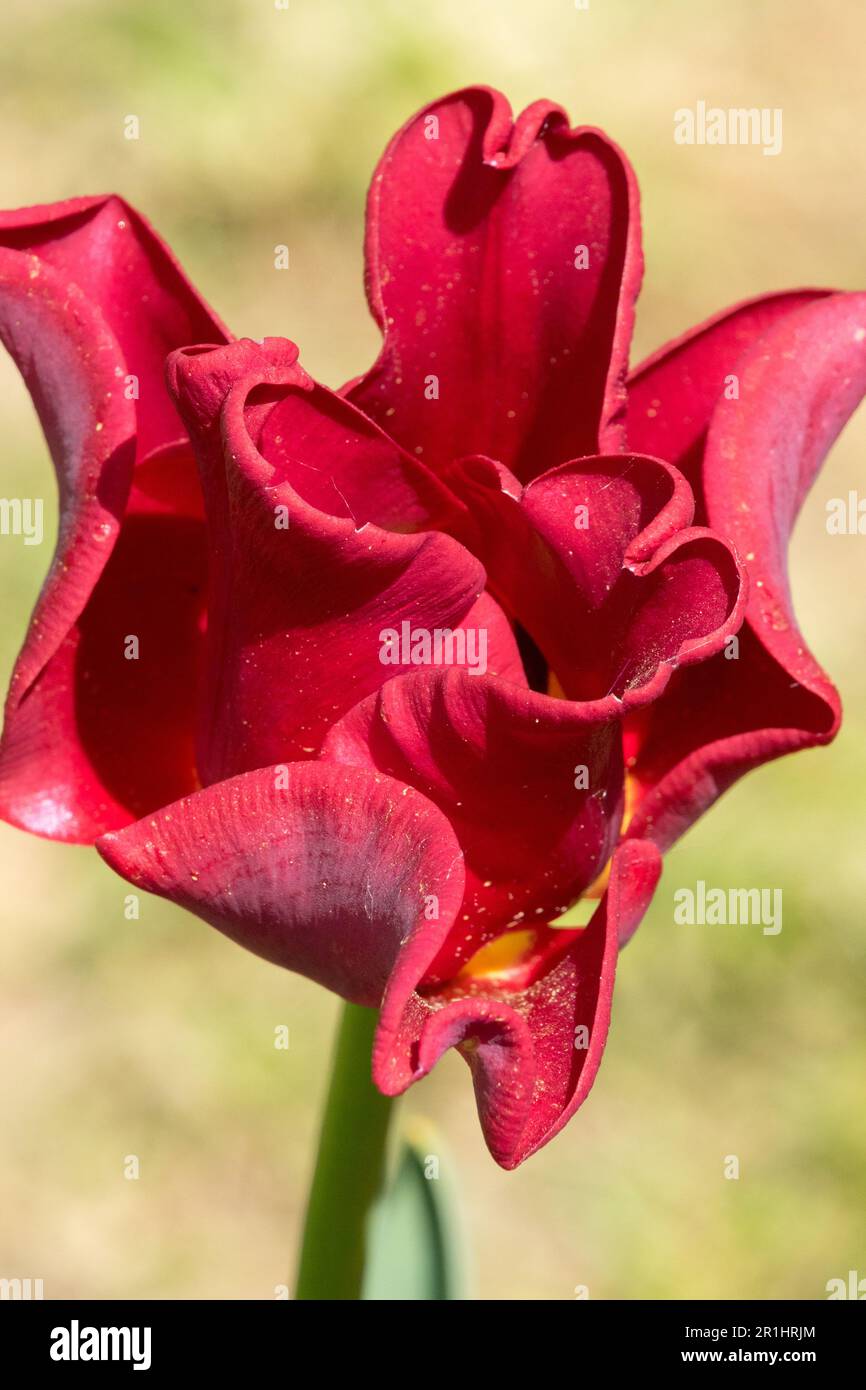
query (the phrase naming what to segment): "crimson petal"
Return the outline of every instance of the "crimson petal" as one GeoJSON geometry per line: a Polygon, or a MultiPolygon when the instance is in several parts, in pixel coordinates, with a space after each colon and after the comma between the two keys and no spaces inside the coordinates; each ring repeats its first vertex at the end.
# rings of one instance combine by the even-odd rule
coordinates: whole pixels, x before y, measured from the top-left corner
{"type": "Polygon", "coordinates": [[[621,820],[623,775],[619,723],[613,710],[598,719],[592,707],[548,697],[494,677],[453,671],[398,676],[346,715],[331,731],[323,747],[323,758],[379,771],[416,787],[446,814],[457,835],[466,860],[466,892],[458,922],[424,980],[425,986],[446,982],[461,971],[479,949],[509,928],[530,929],[532,954],[545,942],[545,923],[559,916],[596,878],[611,854],[621,820]]]}
{"type": "Polygon", "coordinates": [[[614,853],[608,889],[586,930],[560,933],[564,944],[549,969],[524,990],[509,990],[507,982],[478,982],[462,994],[422,995],[416,991],[417,969],[396,967],[384,998],[373,1058],[373,1078],[385,1094],[398,1094],[429,1071],[447,1048],[458,1047],[471,1067],[483,1131],[492,1156],[504,1168],[513,1169],[557,1134],[585,1100],[597,1074],[607,1037],[619,939],[631,935],[646,910],[658,880],[662,861],[653,844],[627,841],[614,853]]]}
{"type": "Polygon", "coordinates": [[[659,857],[653,845],[628,842],[615,853],[609,889],[586,930],[558,933],[563,943],[547,971],[522,993],[479,987],[464,995],[420,995],[416,989],[457,915],[464,891],[463,855],[445,816],[416,790],[380,774],[321,762],[257,769],[203,790],[96,842],[101,856],[135,887],[169,898],[267,960],[299,972],[356,1003],[383,1006],[373,1054],[373,1078],[385,1094],[396,1094],[428,1072],[448,1046],[459,1046],[472,1067],[483,1129],[493,1157],[512,1169],[559,1131],[587,1096],[599,1066],[607,1033],[619,935],[629,935],[647,906],[659,874],[659,857]],[[435,894],[439,917],[430,921],[427,907],[435,894]],[[588,1046],[578,1046],[577,1028],[586,1028],[588,1046]]]}
{"type": "Polygon", "coordinates": [[[262,347],[246,340],[215,351],[197,349],[172,355],[169,376],[200,456],[211,540],[210,677],[198,761],[202,779],[208,783],[253,767],[314,756],[330,724],[408,663],[382,664],[382,631],[400,631],[404,622],[429,632],[489,620],[503,669],[514,671],[518,658],[507,624],[484,593],[484,569],[455,539],[433,530],[408,535],[377,525],[375,508],[392,505],[380,488],[357,489],[349,506],[339,488],[343,459],[357,448],[364,477],[379,468],[402,489],[410,529],[447,495],[401,465],[396,445],[353,407],[316,388],[297,364],[297,348],[283,340],[267,339],[262,347]],[[307,402],[289,402],[299,392],[309,392],[307,402]]]}
{"type": "Polygon", "coordinates": [[[734,541],[750,575],[750,597],[737,660],[721,656],[680,676],[632,733],[630,754],[640,799],[629,834],[650,836],[665,848],[744,772],[785,752],[830,741],[839,726],[840,704],[835,689],[808,650],[793,613],[787,575],[787,542],[803,501],[829,449],[866,390],[866,293],[824,297],[776,320],[739,363],[739,399],[721,400],[713,414],[703,459],[703,484],[710,523],[734,541]]]}
{"type": "Polygon", "coordinates": [[[138,457],[185,438],[164,384],[163,373],[166,355],[185,343],[205,341],[222,342],[231,334],[199,296],[171,251],[143,216],[117,196],[108,196],[75,199],[0,213],[0,245],[26,253],[57,274],[57,285],[72,285],[100,311],[120,346],[119,364],[138,378],[139,399],[142,405],[138,421],[138,457]]]}
{"type": "Polygon", "coordinates": [[[745,600],[736,559],[728,543],[705,528],[690,527],[694,504],[689,485],[676,469],[657,459],[634,455],[579,458],[552,470],[523,488],[507,470],[487,459],[463,459],[446,470],[445,479],[465,504],[476,529],[470,543],[485,565],[491,589],[532,636],[569,699],[595,702],[598,715],[634,708],[658,697],[675,668],[708,659],[741,624],[745,600]]]}
{"type": "Polygon", "coordinates": [[[185,434],[161,379],[164,353],[191,337],[222,335],[221,327],[197,296],[165,246],[139,215],[117,198],[84,199],[0,214],[0,335],[16,361],[34,398],[57,471],[61,514],[57,548],[12,679],[0,752],[0,814],[16,825],[53,838],[86,842],[194,786],[192,730],[195,677],[205,581],[201,502],[185,434]],[[132,634],[139,640],[139,660],[125,660],[125,640],[132,634]]]}
{"type": "Polygon", "coordinates": [[[430,105],[408,122],[390,143],[373,178],[368,203],[366,247],[368,301],[385,338],[381,356],[367,375],[348,387],[351,398],[435,469],[457,454],[482,453],[499,459],[523,480],[575,455],[620,447],[625,369],[642,266],[636,181],[623,154],[601,131],[586,127],[570,130],[563,110],[547,101],[536,102],[514,121],[506,98],[488,88],[469,88],[430,105]]]}
{"type": "Polygon", "coordinates": [[[775,323],[831,292],[818,289],[805,289],[767,295],[744,301],[704,322],[664,346],[639,365],[629,376],[626,432],[630,448],[667,459],[685,475],[696,494],[699,520],[706,520],[702,490],[702,458],[710,419],[730,380],[737,377],[740,362],[757,340],[775,323]]]}
{"type": "Polygon", "coordinates": [[[397,959],[423,972],[463,894],[462,854],[445,817],[414,790],[390,779],[352,769],[309,762],[254,770],[203,789],[126,828],[100,838],[96,847],[111,867],[137,887],[179,903],[255,954],[310,978],[352,1002],[377,1006],[397,959]],[[442,922],[427,921],[424,900],[433,891],[441,904],[442,922]]]}

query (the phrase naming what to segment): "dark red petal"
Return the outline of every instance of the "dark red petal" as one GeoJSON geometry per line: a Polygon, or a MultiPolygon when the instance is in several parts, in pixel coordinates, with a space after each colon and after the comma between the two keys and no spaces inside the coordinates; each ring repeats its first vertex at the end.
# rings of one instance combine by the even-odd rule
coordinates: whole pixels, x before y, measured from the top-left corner
{"type": "Polygon", "coordinates": [[[703,466],[708,513],[713,527],[733,539],[751,579],[746,624],[741,633],[738,660],[721,657],[681,675],[633,733],[634,774],[643,797],[628,833],[650,836],[666,847],[743,772],[785,752],[830,741],[839,725],[840,707],[836,691],[807,648],[793,614],[787,576],[787,542],[803,500],[832,443],[866,391],[866,294],[826,297],[778,320],[740,362],[740,399],[721,401],[712,418],[703,466]]]}
{"type": "Polygon", "coordinates": [[[744,603],[737,563],[728,543],[704,529],[690,527],[694,501],[687,483],[674,467],[655,459],[631,454],[574,460],[539,477],[524,490],[508,471],[486,459],[462,460],[445,472],[448,483],[466,504],[475,530],[470,542],[486,566],[489,585],[536,642],[569,698],[597,703],[599,716],[609,708],[619,712],[657,698],[675,667],[706,658],[718,650],[741,623],[744,603]]]}
{"type": "Polygon", "coordinates": [[[198,785],[195,762],[195,723],[200,669],[204,654],[207,554],[201,495],[194,458],[188,446],[152,454],[137,466],[121,532],[105,570],[81,618],[73,672],[77,733],[105,790],[119,805],[111,824],[120,826],[186,793],[198,785]],[[124,644],[131,633],[139,639],[138,659],[124,659],[124,644]]]}
{"type": "Polygon", "coordinates": [[[830,293],[825,290],[806,289],[767,295],[738,304],[669,342],[633,370],[628,380],[627,435],[629,448],[667,459],[685,474],[695,493],[700,521],[705,519],[701,471],[704,445],[712,411],[725,392],[727,378],[737,375],[741,360],[761,335],[776,322],[830,293]]]}
{"type": "Polygon", "coordinates": [[[200,491],[183,429],[162,381],[164,353],[192,336],[221,334],[221,327],[196,295],[167,249],[138,214],[119,200],[100,197],[0,214],[0,247],[0,276],[0,331],[34,398],[57,471],[61,514],[57,549],[13,676],[7,704],[0,764],[0,814],[19,826],[55,838],[86,842],[193,787],[192,720],[205,574],[200,491]],[[125,659],[125,638],[139,638],[140,660],[125,659]],[[139,463],[131,493],[130,482],[135,457],[139,463]]]}
{"type": "Polygon", "coordinates": [[[447,1047],[458,1046],[471,1067],[485,1140],[498,1164],[511,1170],[555,1136],[585,1100],[598,1071],[608,1030],[619,937],[629,937],[647,908],[659,876],[661,860],[654,846],[629,840],[615,852],[608,890],[586,930],[557,933],[567,939],[550,968],[525,990],[514,993],[492,981],[476,983],[471,992],[424,997],[413,990],[418,971],[397,965],[385,995],[373,1056],[373,1079],[386,1094],[398,1094],[430,1071],[447,1047]],[[588,1048],[575,1047],[581,1025],[588,1030],[588,1048]]]}
{"type": "Polygon", "coordinates": [[[346,399],[318,384],[311,389],[290,391],[274,404],[263,424],[258,441],[259,450],[309,505],[328,515],[352,519],[357,529],[371,522],[385,529],[406,533],[435,529],[458,534],[467,528],[466,511],[454,495],[423,463],[406,453],[383,430],[346,399]]]}
{"type": "Polygon", "coordinates": [[[635,600],[612,606],[612,638],[617,667],[613,687],[623,691],[622,700],[627,709],[650,702],[664,687],[671,672],[703,662],[721,650],[728,639],[742,624],[747,597],[736,555],[727,542],[708,528],[692,527],[672,538],[645,564],[632,566],[632,572],[643,585],[635,600]]]}
{"type": "Polygon", "coordinates": [[[591,707],[544,696],[493,677],[455,670],[399,676],[350,712],[328,735],[322,757],[375,770],[417,787],[449,817],[466,859],[466,894],[457,923],[425,980],[426,986],[453,978],[480,947],[510,927],[539,928],[558,916],[595,880],[613,850],[622,814],[622,770],[619,722],[609,713],[607,721],[595,719],[591,707]]]}
{"type": "Polygon", "coordinates": [[[196,292],[171,251],[145,219],[119,197],[109,195],[25,208],[0,214],[0,245],[34,255],[40,264],[53,270],[62,289],[72,284],[99,311],[118,342],[123,373],[119,375],[120,390],[127,372],[139,379],[138,457],[185,438],[164,383],[163,369],[167,353],[187,343],[226,341],[229,332],[196,292]]]}
{"type": "Polygon", "coordinates": [[[547,971],[520,995],[483,987],[464,995],[422,996],[416,991],[464,899],[463,855],[445,816],[416,790],[376,773],[321,762],[260,769],[205,789],[97,842],[100,855],[135,887],[169,898],[263,958],[298,972],[358,1003],[383,1006],[373,1059],[374,1080],[386,1094],[395,1094],[429,1071],[446,1047],[457,1044],[469,1055],[486,1139],[497,1162],[512,1168],[556,1133],[584,1100],[597,1071],[608,1027],[618,936],[630,934],[645,909],[657,880],[659,861],[654,846],[629,842],[615,852],[609,890],[585,931],[551,933],[563,939],[547,971]],[[574,1047],[577,1025],[588,1028],[589,1047],[574,1047]],[[431,920],[428,909],[434,894],[439,914],[431,920]]]}
{"type": "MultiPolygon", "coordinates": [[[[313,756],[334,720],[404,666],[383,664],[381,633],[410,622],[412,628],[451,629],[472,621],[469,614],[485,588],[483,567],[453,538],[437,532],[405,534],[384,528],[369,517],[367,506],[385,506],[381,491],[353,494],[356,516],[347,515],[339,496],[323,483],[356,444],[365,474],[379,466],[411,495],[412,477],[395,458],[395,445],[355,411],[338,413],[321,388],[309,395],[309,408],[285,404],[294,393],[313,386],[297,364],[297,348],[281,340],[268,340],[264,348],[248,341],[218,350],[174,354],[170,374],[202,464],[211,543],[210,678],[198,764],[204,782],[261,765],[313,756]],[[278,444],[276,457],[266,459],[260,448],[278,444]],[[283,530],[275,524],[281,507],[289,525],[283,530]],[[327,494],[334,500],[327,512],[317,505],[327,494]],[[280,433],[297,423],[297,434],[280,433]],[[310,469],[322,475],[308,482],[310,469]]],[[[406,503],[410,526],[430,500],[429,484],[424,479],[424,495],[406,503]]],[[[506,644],[504,661],[510,669],[517,660],[506,624],[500,617],[496,629],[506,644]]]]}
{"type": "Polygon", "coordinates": [[[164,897],[195,913],[236,942],[272,962],[298,972],[354,1002],[377,1006],[396,960],[423,972],[463,895],[462,854],[444,816],[415,791],[390,779],[349,768],[308,763],[255,770],[199,791],[145,819],[99,840],[96,847],[111,867],[137,887],[164,897]],[[426,920],[424,902],[434,892],[442,910],[439,923],[426,920]]]}
{"type": "Polygon", "coordinates": [[[61,505],[61,525],[57,551],[31,621],[29,633],[14,670],[7,702],[0,770],[0,808],[5,819],[30,830],[61,839],[86,840],[97,834],[103,817],[119,814],[120,808],[106,803],[105,791],[79,738],[72,690],[78,637],[75,626],[106,564],[119,531],[133,468],[135,441],[134,405],[124,400],[115,373],[119,357],[117,344],[97,310],[73,287],[69,288],[33,257],[0,250],[0,337],[21,369],[41,417],[57,471],[61,505]]]}
{"type": "Polygon", "coordinates": [[[505,97],[487,88],[470,88],[433,103],[408,122],[389,145],[371,183],[367,219],[367,291],[371,309],[386,338],[381,355],[369,374],[348,388],[352,399],[434,469],[459,454],[482,453],[498,459],[525,480],[570,457],[620,447],[625,369],[642,266],[637,187],[627,160],[602,132],[589,128],[569,129],[564,111],[548,102],[536,102],[514,121],[505,97]],[[588,267],[576,268],[580,246],[588,251],[588,267]]]}

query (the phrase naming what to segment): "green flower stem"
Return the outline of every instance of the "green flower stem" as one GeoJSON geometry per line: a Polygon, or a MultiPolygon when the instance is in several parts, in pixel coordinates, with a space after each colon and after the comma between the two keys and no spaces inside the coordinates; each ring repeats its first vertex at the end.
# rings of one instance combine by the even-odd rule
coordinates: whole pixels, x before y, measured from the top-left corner
{"type": "Polygon", "coordinates": [[[370,1078],[371,1047],[377,1019],[376,1010],[345,1003],[338,1032],[315,1169],[308,1202],[299,1263],[296,1296],[297,1300],[357,1300],[361,1299],[370,1209],[381,1191],[385,1175],[387,1137],[394,1101],[379,1094],[370,1078]]]}

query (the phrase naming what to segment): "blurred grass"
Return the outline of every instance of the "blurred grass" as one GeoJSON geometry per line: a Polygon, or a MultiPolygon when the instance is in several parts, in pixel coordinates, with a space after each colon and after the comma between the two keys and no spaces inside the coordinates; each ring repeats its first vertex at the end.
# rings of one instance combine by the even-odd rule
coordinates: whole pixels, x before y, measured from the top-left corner
{"type": "MultiPolygon", "coordinates": [[[[362,197],[375,160],[395,127],[431,96],[475,80],[503,87],[516,109],[543,94],[564,103],[573,119],[602,125],[628,149],[642,185],[647,266],[634,355],[738,297],[792,284],[863,284],[862,50],[866,16],[843,0],[816,8],[805,0],[596,1],[583,13],[566,0],[439,0],[432,8],[388,0],[291,2],[284,13],[267,0],[134,4],[68,0],[42,9],[14,0],[6,5],[0,73],[0,166],[6,207],[115,188],[148,213],[236,333],[282,333],[299,341],[307,367],[334,385],[363,369],[377,346],[361,287],[362,197]],[[785,148],[777,160],[752,149],[675,147],[671,113],[702,98],[711,104],[783,107],[785,148]],[[289,244],[293,269],[274,278],[273,245],[289,244]],[[140,117],[140,141],[123,139],[125,115],[140,117]]],[[[847,721],[834,747],[778,763],[743,782],[674,850],[650,915],[621,960],[611,1039],[595,1095],[561,1138],[514,1175],[497,1171],[481,1144],[466,1067],[451,1054],[406,1106],[430,1113],[447,1135],[471,1225],[481,1297],[568,1300],[580,1283],[595,1297],[822,1297],[827,1279],[866,1267],[863,947],[866,678],[863,538],[826,536],[825,500],[862,485],[866,422],[862,411],[843,436],[802,517],[791,556],[798,613],[815,652],[841,685],[847,721]],[[751,928],[675,928],[671,893],[701,877],[711,884],[782,885],[785,929],[772,939],[751,928]],[[740,1181],[724,1180],[725,1155],[740,1156],[740,1181]]],[[[55,847],[0,826],[2,1112],[0,1274],[43,1277],[47,1297],[270,1297],[291,1269],[336,1006],[322,991],[249,957],[182,912],[146,899],[138,923],[123,918],[124,888],[90,851],[55,847]],[[140,1157],[140,1181],[123,1179],[124,1155],[140,1157]],[[291,1049],[274,1050],[274,1026],[289,1025],[291,1049]]],[[[50,472],[26,393],[6,360],[0,363],[5,495],[54,495],[50,472]]],[[[6,601],[0,664],[7,675],[46,565],[46,551],[0,539],[0,578],[6,601]]]]}

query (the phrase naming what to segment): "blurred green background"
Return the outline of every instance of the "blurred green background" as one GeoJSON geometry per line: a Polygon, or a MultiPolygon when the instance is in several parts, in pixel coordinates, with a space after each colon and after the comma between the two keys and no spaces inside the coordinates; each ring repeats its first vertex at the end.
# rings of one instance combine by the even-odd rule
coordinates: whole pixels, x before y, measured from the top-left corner
{"type": "MultiPolygon", "coordinates": [[[[363,301],[361,243],[365,184],[390,133],[425,100],[475,80],[502,87],[517,109],[543,95],[564,103],[574,120],[602,125],[629,151],[642,187],[647,268],[634,357],[738,297],[797,284],[864,285],[864,10],[841,0],[677,0],[593,0],[587,12],[567,0],[290,0],[285,11],[269,0],[60,1],[47,7],[6,0],[0,63],[0,201],[9,207],[116,189],[148,214],[236,334],[291,336],[310,370],[335,386],[369,364],[378,340],[363,301]],[[776,159],[755,148],[675,146],[673,110],[696,103],[784,108],[784,150],[776,159]],[[273,272],[274,244],[290,245],[291,271],[273,272]],[[140,117],[141,139],[122,138],[126,115],[140,117]]],[[[488,1299],[570,1299],[580,1284],[595,1298],[823,1298],[827,1279],[866,1269],[864,932],[866,732],[866,538],[826,535],[825,501],[863,483],[866,417],[862,410],[842,437],[804,512],[791,554],[797,612],[816,654],[840,683],[848,718],[835,746],[772,765],[743,782],[671,853],[654,907],[621,962],[608,1052],[592,1098],[563,1135],[514,1175],[498,1171],[482,1145],[466,1066],[452,1053],[405,1104],[438,1122],[461,1188],[474,1251],[475,1294],[488,1299]],[[673,925],[672,892],[701,878],[712,884],[783,887],[784,932],[673,925]],[[740,1180],[724,1179],[724,1158],[739,1156],[740,1180]]],[[[183,912],[145,898],[140,922],[123,919],[124,887],[91,851],[44,843],[0,826],[0,1116],[0,1276],[43,1277],[46,1297],[270,1298],[292,1267],[337,1004],[321,991],[247,955],[183,912]],[[125,1155],[140,1156],[141,1179],[124,1180],[125,1155]],[[275,1025],[289,1025],[290,1050],[274,1050],[275,1025]]],[[[6,359],[0,365],[4,496],[54,496],[50,470],[26,392],[6,359]]],[[[7,677],[47,562],[47,550],[0,538],[4,614],[0,676],[7,677]]]]}

